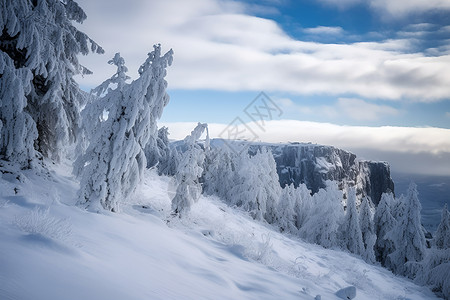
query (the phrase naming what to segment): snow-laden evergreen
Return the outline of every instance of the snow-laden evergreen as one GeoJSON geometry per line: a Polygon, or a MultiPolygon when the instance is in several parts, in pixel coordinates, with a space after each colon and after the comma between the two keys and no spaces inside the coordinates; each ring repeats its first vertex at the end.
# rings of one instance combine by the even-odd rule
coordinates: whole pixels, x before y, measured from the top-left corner
{"type": "Polygon", "coordinates": [[[359,255],[363,255],[364,251],[364,247],[358,212],[356,206],[356,189],[352,187],[353,188],[349,188],[347,198],[347,206],[346,208],[345,219],[342,226],[342,243],[344,248],[348,250],[352,253],[359,255]]]}
{"type": "Polygon", "coordinates": [[[143,171],[147,165],[147,161],[144,150],[150,140],[157,140],[157,128],[156,121],[161,116],[162,110],[168,102],[169,98],[166,92],[167,83],[164,79],[167,66],[172,63],[172,49],[161,57],[161,50],[160,45],[155,45],[153,50],[139,70],[140,77],[130,84],[125,82],[128,78],[125,73],[124,59],[118,54],[108,63],[117,65],[117,71],[114,75],[99,86],[94,92],[100,95],[106,93],[103,97],[84,108],[91,111],[86,115],[91,115],[97,124],[93,138],[85,154],[78,157],[73,170],[81,177],[81,188],[79,194],[79,204],[94,211],[102,208],[113,211],[117,211],[120,201],[127,198],[141,180],[143,171]],[[108,115],[106,120],[102,120],[105,109],[108,115]],[[108,88],[112,84],[117,85],[117,89],[108,88]]]}
{"type": "Polygon", "coordinates": [[[34,147],[34,141],[37,137],[37,132],[36,125],[30,115],[26,110],[27,102],[26,94],[30,92],[32,73],[26,68],[15,69],[13,60],[4,52],[0,50],[0,158],[10,161],[15,161],[24,168],[31,168],[36,154],[34,147]]]}
{"type": "Polygon", "coordinates": [[[276,211],[277,205],[281,192],[281,188],[279,184],[275,161],[271,153],[267,148],[264,148],[251,157],[247,152],[242,151],[238,158],[239,159],[235,166],[236,167],[234,181],[235,184],[227,194],[227,200],[231,205],[235,205],[249,212],[255,220],[265,220],[272,224],[276,219],[277,212],[276,211]]]}
{"type": "Polygon", "coordinates": [[[86,19],[86,15],[76,2],[71,0],[39,0],[35,1],[23,0],[1,0],[0,5],[0,29],[2,30],[0,40],[0,72],[3,81],[14,84],[10,91],[3,90],[0,100],[5,111],[1,114],[3,138],[0,147],[0,154],[8,159],[17,159],[23,164],[25,160],[32,160],[35,156],[34,149],[46,156],[58,159],[67,144],[75,141],[80,121],[79,117],[81,94],[73,76],[79,73],[89,73],[89,71],[78,63],[77,55],[91,52],[104,53],[102,49],[85,34],[76,29],[72,21],[80,23],[86,19]],[[12,139],[11,135],[15,131],[16,139],[25,138],[23,143],[15,142],[15,150],[19,153],[17,157],[10,155],[11,150],[5,149],[13,145],[4,143],[12,139]],[[21,83],[13,83],[18,79],[21,83]],[[30,140],[35,139],[34,145],[30,140]],[[11,105],[14,101],[18,104],[11,105]]]}
{"type": "Polygon", "coordinates": [[[200,179],[203,173],[203,166],[205,158],[205,150],[209,149],[208,140],[209,142],[209,135],[207,132],[206,144],[204,149],[197,143],[204,132],[207,131],[207,123],[199,123],[193,130],[190,135],[186,136],[183,143],[184,151],[181,153],[175,177],[176,181],[175,191],[175,195],[172,201],[172,209],[174,213],[180,216],[184,215],[190,210],[192,205],[197,202],[201,194],[202,190],[200,179]]]}
{"type": "Polygon", "coordinates": [[[370,206],[370,200],[366,197],[364,197],[360,206],[359,219],[360,227],[362,234],[363,247],[362,258],[370,263],[375,263],[376,259],[375,256],[375,251],[374,249],[377,237],[375,231],[373,216],[372,210],[370,206]]]}
{"type": "Polygon", "coordinates": [[[377,238],[375,246],[375,250],[376,258],[381,264],[381,265],[386,267],[391,268],[391,267],[388,261],[388,256],[395,250],[392,240],[386,238],[386,233],[394,229],[396,225],[396,221],[391,211],[391,207],[395,204],[395,200],[392,193],[384,193],[381,198],[381,200],[378,205],[375,212],[374,219],[375,231],[377,238]]]}
{"type": "Polygon", "coordinates": [[[297,216],[294,209],[298,198],[298,194],[293,184],[283,187],[277,209],[277,219],[276,224],[280,229],[281,232],[287,232],[295,234],[298,231],[296,226],[296,222],[297,216]]]}
{"type": "Polygon", "coordinates": [[[441,220],[436,231],[434,236],[433,243],[438,249],[450,249],[450,219],[449,212],[447,207],[446,203],[442,209],[441,220]]]}
{"type": "Polygon", "coordinates": [[[306,219],[304,224],[300,229],[300,236],[309,242],[321,245],[326,248],[339,247],[340,243],[338,232],[344,216],[344,211],[341,203],[343,196],[342,191],[339,190],[336,183],[328,181],[326,189],[322,189],[312,196],[312,201],[310,213],[306,219]]]}
{"type": "Polygon", "coordinates": [[[421,261],[424,257],[426,247],[426,243],[420,220],[420,215],[421,205],[418,199],[417,187],[414,183],[410,183],[406,197],[404,198],[405,202],[402,211],[399,215],[396,226],[386,234],[386,238],[393,242],[395,249],[393,253],[389,254],[389,258],[392,265],[391,268],[395,273],[407,276],[415,276],[409,272],[409,264],[421,261]]]}

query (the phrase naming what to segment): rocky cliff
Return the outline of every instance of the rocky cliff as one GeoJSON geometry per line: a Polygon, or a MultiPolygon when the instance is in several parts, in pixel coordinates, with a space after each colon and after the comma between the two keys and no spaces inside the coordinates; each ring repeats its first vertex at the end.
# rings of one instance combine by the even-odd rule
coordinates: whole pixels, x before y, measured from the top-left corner
{"type": "Polygon", "coordinates": [[[390,166],[385,162],[381,162],[358,160],[355,154],[335,147],[312,144],[293,143],[287,144],[276,144],[254,143],[250,147],[250,152],[255,152],[261,147],[267,146],[271,149],[277,164],[277,169],[281,186],[292,183],[296,186],[303,182],[315,194],[320,188],[324,188],[327,180],[337,181],[340,187],[349,186],[356,186],[357,190],[357,195],[359,199],[368,195],[376,206],[381,198],[382,193],[389,191],[394,192],[394,184],[390,174],[390,166]]]}

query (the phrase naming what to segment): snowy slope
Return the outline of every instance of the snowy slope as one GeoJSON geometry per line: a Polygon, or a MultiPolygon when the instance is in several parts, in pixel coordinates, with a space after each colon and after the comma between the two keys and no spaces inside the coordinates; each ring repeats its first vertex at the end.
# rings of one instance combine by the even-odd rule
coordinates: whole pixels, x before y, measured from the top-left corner
{"type": "Polygon", "coordinates": [[[314,299],[318,294],[324,299],[339,299],[335,294],[339,289],[354,285],[357,290],[356,299],[434,299],[432,292],[405,279],[393,275],[385,269],[367,264],[360,259],[344,252],[324,249],[274,232],[269,225],[255,222],[244,212],[230,208],[215,198],[201,197],[187,218],[181,220],[170,216],[170,178],[157,176],[154,171],[147,171],[145,180],[128,204],[123,205],[120,213],[90,213],[73,206],[78,185],[66,166],[56,166],[50,174],[26,172],[17,179],[16,174],[4,173],[0,180],[0,299],[67,299],[295,299],[314,299]]]}

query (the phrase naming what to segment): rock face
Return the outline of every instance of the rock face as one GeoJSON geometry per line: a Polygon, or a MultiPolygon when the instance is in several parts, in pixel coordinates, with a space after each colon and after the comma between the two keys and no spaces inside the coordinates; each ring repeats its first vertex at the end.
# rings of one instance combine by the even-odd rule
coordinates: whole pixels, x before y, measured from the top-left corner
{"type": "Polygon", "coordinates": [[[327,180],[337,181],[340,187],[349,186],[356,186],[358,200],[367,195],[376,206],[380,200],[382,193],[389,191],[394,192],[394,184],[391,178],[389,165],[385,162],[379,162],[358,160],[355,154],[335,147],[311,144],[292,143],[290,144],[251,144],[249,152],[254,153],[260,148],[265,146],[271,149],[277,164],[277,169],[281,187],[293,183],[296,187],[303,182],[314,193],[325,186],[327,180]]]}

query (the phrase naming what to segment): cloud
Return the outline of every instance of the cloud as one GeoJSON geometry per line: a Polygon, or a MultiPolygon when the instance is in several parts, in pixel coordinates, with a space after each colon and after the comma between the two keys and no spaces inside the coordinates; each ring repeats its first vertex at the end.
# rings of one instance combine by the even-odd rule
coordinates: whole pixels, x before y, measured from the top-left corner
{"type": "Polygon", "coordinates": [[[413,13],[422,13],[430,11],[446,10],[450,10],[450,1],[446,0],[374,0],[319,0],[320,2],[337,7],[343,9],[356,5],[361,4],[366,4],[371,8],[383,14],[388,14],[393,17],[404,17],[409,15],[413,13]]]}
{"type": "MultiPolygon", "coordinates": [[[[352,126],[343,126],[326,123],[308,122],[292,120],[276,120],[267,122],[263,131],[254,124],[246,123],[257,136],[257,140],[271,143],[302,142],[308,142],[333,146],[352,151],[365,159],[382,160],[390,162],[397,172],[406,172],[422,174],[450,175],[450,129],[432,128],[419,128],[386,126],[382,127],[352,126]]],[[[159,125],[169,127],[170,138],[179,140],[184,138],[195,127],[196,123],[163,123],[159,125]]],[[[209,130],[211,137],[223,137],[221,134],[228,124],[209,124],[209,130]]],[[[250,141],[253,136],[249,131],[246,136],[250,141]]]]}
{"type": "Polygon", "coordinates": [[[445,115],[447,118],[450,118],[450,112],[446,112],[445,115]]]}
{"type": "Polygon", "coordinates": [[[340,27],[333,27],[321,26],[317,26],[319,27],[309,28],[304,28],[303,31],[304,32],[308,34],[323,35],[340,35],[344,33],[344,30],[340,27]]]}
{"type": "Polygon", "coordinates": [[[88,19],[80,28],[105,48],[107,52],[105,56],[90,55],[81,59],[82,63],[94,71],[94,75],[79,79],[80,85],[92,87],[100,83],[114,72],[114,68],[105,64],[115,53],[120,51],[131,71],[129,75],[135,78],[137,69],[154,43],[162,43],[163,49],[174,48],[174,65],[168,69],[169,88],[180,89],[203,89],[229,91],[279,91],[305,95],[323,94],[340,96],[344,94],[371,99],[382,98],[386,99],[430,102],[449,98],[450,90],[450,55],[428,57],[421,53],[411,53],[409,39],[390,40],[369,43],[329,44],[296,40],[288,36],[275,21],[246,14],[246,7],[243,3],[216,0],[170,1],[94,1],[80,0],[80,4],[86,11],[88,19]]]}

